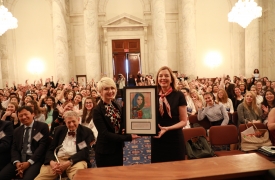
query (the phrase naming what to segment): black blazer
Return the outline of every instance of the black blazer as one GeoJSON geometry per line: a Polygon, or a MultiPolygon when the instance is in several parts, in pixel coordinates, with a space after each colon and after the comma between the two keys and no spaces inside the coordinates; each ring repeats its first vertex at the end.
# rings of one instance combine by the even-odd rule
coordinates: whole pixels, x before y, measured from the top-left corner
{"type": "MultiPolygon", "coordinates": [[[[39,162],[43,163],[45,157],[45,153],[48,146],[49,138],[49,128],[47,124],[42,122],[36,121],[34,121],[31,134],[31,150],[33,154],[33,155],[29,158],[35,162],[39,162]],[[38,142],[34,139],[35,135],[40,132],[43,136],[38,142]]],[[[11,155],[11,160],[12,164],[15,160],[17,160],[21,161],[21,154],[23,142],[23,137],[25,129],[24,125],[21,125],[21,126],[15,129],[14,132],[12,148],[11,155]]]]}
{"type": "Polygon", "coordinates": [[[1,138],[0,141],[0,172],[2,168],[10,162],[10,153],[12,144],[13,130],[13,126],[12,122],[6,121],[4,121],[0,120],[0,132],[4,132],[5,133],[5,137],[1,138]]]}
{"type": "MultiPolygon", "coordinates": [[[[97,130],[98,130],[98,135],[96,144],[96,148],[95,152],[102,154],[110,154],[114,153],[117,149],[122,149],[124,145],[124,141],[131,141],[133,136],[129,135],[116,134],[113,126],[109,117],[104,115],[106,114],[105,106],[102,100],[100,100],[100,101],[93,111],[93,120],[97,130]]],[[[121,110],[119,106],[114,102],[112,102],[115,107],[120,110],[121,116],[122,116],[121,110]]],[[[120,132],[122,131],[123,121],[123,117],[121,120],[120,132]]]]}
{"type": "MultiPolygon", "coordinates": [[[[88,128],[79,124],[76,133],[76,145],[77,153],[70,157],[74,164],[80,161],[86,161],[88,165],[88,167],[90,167],[90,163],[89,152],[91,148],[90,143],[95,139],[92,131],[88,128]],[[83,142],[85,140],[87,147],[80,150],[78,146],[79,143],[83,142]]],[[[56,160],[54,153],[55,148],[62,144],[67,134],[68,130],[67,126],[63,125],[62,126],[56,127],[54,131],[54,136],[50,146],[46,154],[45,162],[43,163],[48,166],[51,160],[56,160]]]]}

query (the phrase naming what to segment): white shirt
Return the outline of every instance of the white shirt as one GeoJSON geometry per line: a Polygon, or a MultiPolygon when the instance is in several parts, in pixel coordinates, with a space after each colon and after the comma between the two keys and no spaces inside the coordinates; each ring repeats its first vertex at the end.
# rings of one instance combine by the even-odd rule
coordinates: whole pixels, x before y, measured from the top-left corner
{"type": "Polygon", "coordinates": [[[220,102],[225,108],[228,112],[228,108],[229,110],[229,111],[232,115],[234,113],[234,109],[233,105],[232,100],[228,98],[228,99],[227,103],[224,103],[220,102]]]}
{"type": "Polygon", "coordinates": [[[76,146],[76,133],[74,137],[73,136],[69,136],[68,133],[67,134],[62,144],[63,145],[58,152],[57,156],[59,157],[68,156],[72,156],[72,155],[76,154],[77,151],[76,146]]]}

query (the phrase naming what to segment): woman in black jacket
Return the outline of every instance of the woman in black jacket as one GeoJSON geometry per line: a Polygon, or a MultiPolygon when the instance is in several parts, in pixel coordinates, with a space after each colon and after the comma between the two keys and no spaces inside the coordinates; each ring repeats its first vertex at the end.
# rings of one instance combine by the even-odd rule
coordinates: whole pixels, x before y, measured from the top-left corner
{"type": "Polygon", "coordinates": [[[134,139],[139,138],[139,136],[132,134],[125,135],[122,127],[123,121],[122,113],[118,104],[117,105],[114,101],[117,91],[116,85],[112,78],[104,77],[98,82],[98,90],[101,95],[101,99],[98,103],[98,105],[94,108],[93,113],[93,120],[97,130],[98,130],[98,134],[95,152],[95,156],[97,167],[119,166],[123,166],[123,151],[124,141],[131,141],[134,139]]]}

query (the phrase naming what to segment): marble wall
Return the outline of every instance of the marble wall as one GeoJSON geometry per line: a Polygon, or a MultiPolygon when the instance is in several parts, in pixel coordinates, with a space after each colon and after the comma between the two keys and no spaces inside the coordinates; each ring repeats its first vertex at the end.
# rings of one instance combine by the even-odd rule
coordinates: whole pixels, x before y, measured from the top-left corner
{"type": "Polygon", "coordinates": [[[95,8],[93,3],[90,7],[91,0],[30,0],[23,2],[16,0],[10,0],[5,4],[8,8],[19,21],[18,28],[14,30],[10,30],[0,37],[1,78],[0,87],[7,81],[11,84],[12,80],[22,84],[28,78],[31,82],[39,77],[46,78],[52,75],[56,81],[58,77],[65,82],[76,75],[88,75],[88,80],[93,77],[98,80],[102,74],[109,76],[113,75],[112,60],[112,39],[140,39],[141,45],[141,61],[143,73],[155,75],[158,68],[163,65],[167,65],[174,70],[192,77],[215,77],[225,74],[250,76],[254,68],[259,68],[262,75],[270,77],[275,81],[275,74],[271,66],[275,64],[275,39],[275,25],[274,21],[275,7],[273,0],[257,0],[259,4],[263,6],[263,17],[253,21],[246,30],[234,23],[227,22],[227,14],[237,0],[206,0],[202,1],[184,0],[98,0],[95,8]],[[45,65],[45,71],[39,74],[33,74],[26,67],[32,57],[39,57],[45,65]],[[223,62],[218,66],[210,68],[204,62],[206,55],[213,51],[220,53],[223,62]],[[92,62],[97,65],[90,68],[92,62]],[[161,7],[154,4],[159,2],[161,7]],[[92,22],[90,18],[98,20],[92,22]],[[58,29],[63,31],[55,31],[58,29]]]}

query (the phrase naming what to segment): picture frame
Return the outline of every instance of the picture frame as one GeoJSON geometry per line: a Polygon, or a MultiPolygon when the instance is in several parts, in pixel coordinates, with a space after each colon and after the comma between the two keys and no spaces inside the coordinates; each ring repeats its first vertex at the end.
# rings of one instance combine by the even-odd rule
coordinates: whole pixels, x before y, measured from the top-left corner
{"type": "Polygon", "coordinates": [[[87,80],[86,75],[76,75],[76,77],[78,84],[85,87],[87,82],[87,80]]]}
{"type": "Polygon", "coordinates": [[[125,134],[136,134],[142,136],[150,136],[158,134],[157,133],[157,86],[137,86],[135,87],[124,87],[123,92],[124,90],[124,104],[123,108],[124,108],[123,114],[125,122],[125,134]]]}

